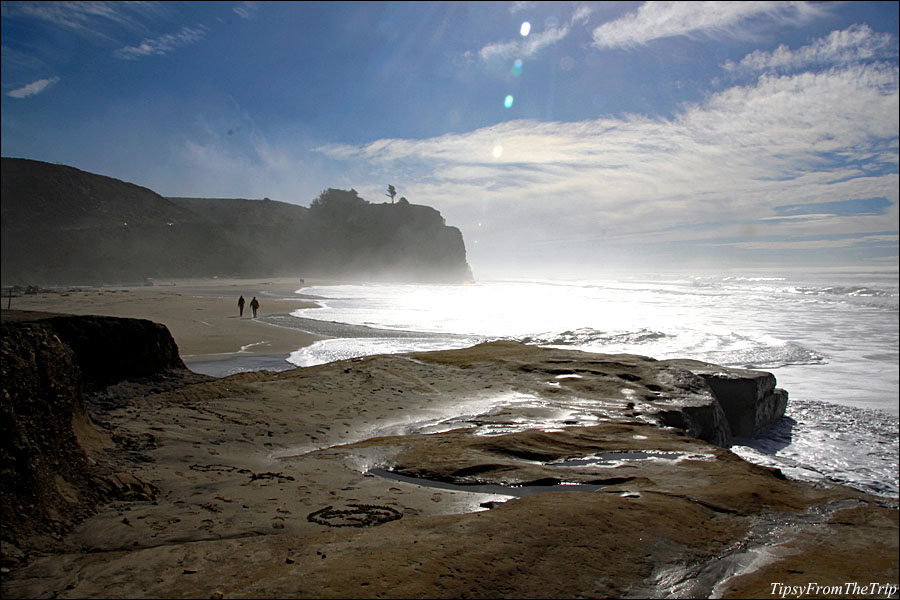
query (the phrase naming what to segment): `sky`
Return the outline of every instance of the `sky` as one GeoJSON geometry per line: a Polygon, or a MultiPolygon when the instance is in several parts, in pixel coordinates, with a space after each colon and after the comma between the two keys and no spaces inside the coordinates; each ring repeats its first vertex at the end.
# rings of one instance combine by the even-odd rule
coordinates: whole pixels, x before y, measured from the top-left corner
{"type": "Polygon", "coordinates": [[[432,206],[462,232],[475,276],[572,275],[628,269],[757,271],[818,268],[898,269],[898,2],[270,2],[2,2],[2,155],[59,163],[145,186],[165,196],[268,198],[306,206],[326,188],[355,189],[370,202],[388,202],[388,184],[413,203],[432,206]]]}

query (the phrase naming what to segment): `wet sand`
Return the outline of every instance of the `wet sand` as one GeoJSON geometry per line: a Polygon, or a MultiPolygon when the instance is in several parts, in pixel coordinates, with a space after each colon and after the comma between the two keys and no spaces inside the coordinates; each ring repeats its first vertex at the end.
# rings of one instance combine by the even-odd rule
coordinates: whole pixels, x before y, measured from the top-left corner
{"type": "MultiPolygon", "coordinates": [[[[296,309],[317,307],[314,300],[297,295],[295,291],[302,287],[297,278],[273,278],[269,279],[249,279],[179,280],[148,287],[129,287],[77,288],[13,297],[10,302],[13,309],[85,315],[89,314],[146,319],[164,324],[173,335],[183,359],[192,370],[216,376],[261,368],[277,370],[292,367],[284,360],[293,352],[326,337],[293,328],[275,326],[265,320],[266,316],[287,314],[296,309]],[[249,304],[254,295],[260,303],[258,319],[252,319],[249,304]],[[237,300],[242,294],[246,301],[243,317],[239,315],[237,300]]],[[[320,285],[327,282],[306,282],[320,285]]]]}

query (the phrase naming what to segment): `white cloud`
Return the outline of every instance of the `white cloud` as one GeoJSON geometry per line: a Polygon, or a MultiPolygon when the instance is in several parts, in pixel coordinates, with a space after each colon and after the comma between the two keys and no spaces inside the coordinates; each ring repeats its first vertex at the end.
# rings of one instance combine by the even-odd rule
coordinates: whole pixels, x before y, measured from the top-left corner
{"type": "Polygon", "coordinates": [[[786,45],[781,45],[774,51],[756,51],[747,55],[738,64],[728,60],[723,66],[727,70],[761,71],[771,69],[795,69],[815,65],[847,64],[867,60],[888,58],[897,55],[897,40],[891,34],[874,32],[867,24],[852,26],[845,30],[834,31],[826,37],[816,40],[811,44],[792,51],[786,45]]]}
{"type": "Polygon", "coordinates": [[[486,61],[496,57],[503,59],[512,58],[527,58],[539,52],[544,48],[556,43],[567,36],[569,32],[569,27],[553,27],[536,34],[532,34],[520,41],[513,41],[490,44],[485,46],[479,50],[479,56],[486,61]]]}
{"type": "Polygon", "coordinates": [[[859,247],[864,245],[889,243],[896,244],[900,238],[896,235],[864,235],[862,236],[831,240],[814,240],[780,241],[773,242],[767,241],[738,242],[730,244],[721,244],[734,247],[755,250],[817,250],[851,248],[859,247]]]}
{"type": "Polygon", "coordinates": [[[207,30],[205,26],[199,25],[195,28],[184,26],[177,34],[167,34],[156,38],[143,40],[138,46],[129,46],[118,49],[112,54],[117,58],[128,60],[134,60],[148,56],[169,54],[177,48],[193,44],[203,39],[207,30]]]}
{"type": "Polygon", "coordinates": [[[245,1],[239,6],[234,7],[233,11],[245,20],[251,20],[256,18],[258,10],[258,2],[252,1],[245,1]]]}
{"type": "Polygon", "coordinates": [[[760,77],[753,85],[729,88],[700,104],[688,106],[672,119],[629,116],[574,122],[511,121],[465,133],[422,139],[382,139],[363,146],[325,145],[316,150],[338,160],[367,164],[386,173],[413,172],[419,175],[403,183],[407,197],[437,206],[449,221],[470,232],[480,221],[478,253],[489,246],[518,248],[557,241],[586,244],[638,244],[642,240],[676,242],[749,237],[764,232],[783,239],[896,231],[898,215],[897,134],[899,127],[898,68],[887,64],[849,66],[820,73],[760,77]],[[885,214],[820,218],[766,220],[779,215],[777,207],[876,197],[887,198],[892,204],[885,214]],[[495,158],[493,148],[503,146],[502,156],[495,158]]]}
{"type": "MultiPolygon", "coordinates": [[[[557,43],[567,37],[571,32],[571,27],[576,24],[586,22],[593,9],[583,5],[576,8],[567,25],[557,26],[552,26],[541,32],[528,35],[525,39],[520,39],[504,42],[499,42],[486,45],[477,52],[479,56],[483,61],[488,61],[494,58],[506,59],[531,57],[547,47],[557,43]]],[[[515,11],[511,8],[511,12],[519,12],[519,8],[515,11]]]]}
{"type": "Polygon", "coordinates": [[[529,10],[533,8],[536,2],[528,1],[519,1],[513,2],[511,6],[509,7],[509,11],[511,14],[515,14],[529,10]]]}
{"type": "Polygon", "coordinates": [[[575,23],[586,22],[588,18],[593,11],[593,8],[587,5],[584,5],[577,7],[570,20],[570,23],[575,23]]]}
{"type": "Polygon", "coordinates": [[[603,24],[593,30],[594,47],[626,47],[644,44],[656,39],[677,36],[708,35],[735,32],[738,24],[750,18],[763,16],[789,22],[801,22],[822,14],[824,9],[806,2],[724,1],[695,2],[691,1],[672,2],[646,2],[636,11],[616,20],[603,24]]]}
{"type": "Polygon", "coordinates": [[[99,1],[77,2],[39,2],[4,3],[5,14],[14,17],[22,16],[36,18],[70,30],[83,36],[111,40],[110,29],[122,29],[134,31],[146,30],[142,23],[148,17],[160,16],[166,11],[164,4],[153,2],[103,2],[99,1]]]}
{"type": "Polygon", "coordinates": [[[57,83],[61,79],[58,77],[52,77],[50,78],[38,80],[20,88],[7,92],[7,96],[20,99],[36,95],[44,91],[51,86],[57,83]]]}

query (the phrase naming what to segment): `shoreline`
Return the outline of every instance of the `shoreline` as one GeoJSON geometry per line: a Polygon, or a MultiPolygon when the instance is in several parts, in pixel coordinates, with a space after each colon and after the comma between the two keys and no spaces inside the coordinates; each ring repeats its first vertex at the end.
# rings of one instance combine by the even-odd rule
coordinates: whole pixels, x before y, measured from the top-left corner
{"type": "Polygon", "coordinates": [[[189,370],[195,373],[221,378],[239,373],[266,370],[276,372],[292,369],[298,367],[287,361],[291,354],[245,354],[237,353],[228,355],[204,355],[201,360],[193,359],[189,361],[182,357],[189,370]]]}

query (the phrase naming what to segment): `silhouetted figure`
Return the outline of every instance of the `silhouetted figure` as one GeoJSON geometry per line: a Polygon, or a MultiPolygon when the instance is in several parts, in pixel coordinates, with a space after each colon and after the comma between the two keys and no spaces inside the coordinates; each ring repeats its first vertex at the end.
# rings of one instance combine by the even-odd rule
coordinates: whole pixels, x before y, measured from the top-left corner
{"type": "Polygon", "coordinates": [[[259,307],[259,303],[255,297],[251,300],[250,306],[252,310],[252,318],[255,319],[257,318],[257,312],[259,307]]]}
{"type": "Polygon", "coordinates": [[[245,303],[245,299],[241,295],[238,300],[238,305],[241,318],[242,317],[245,303]]]}

